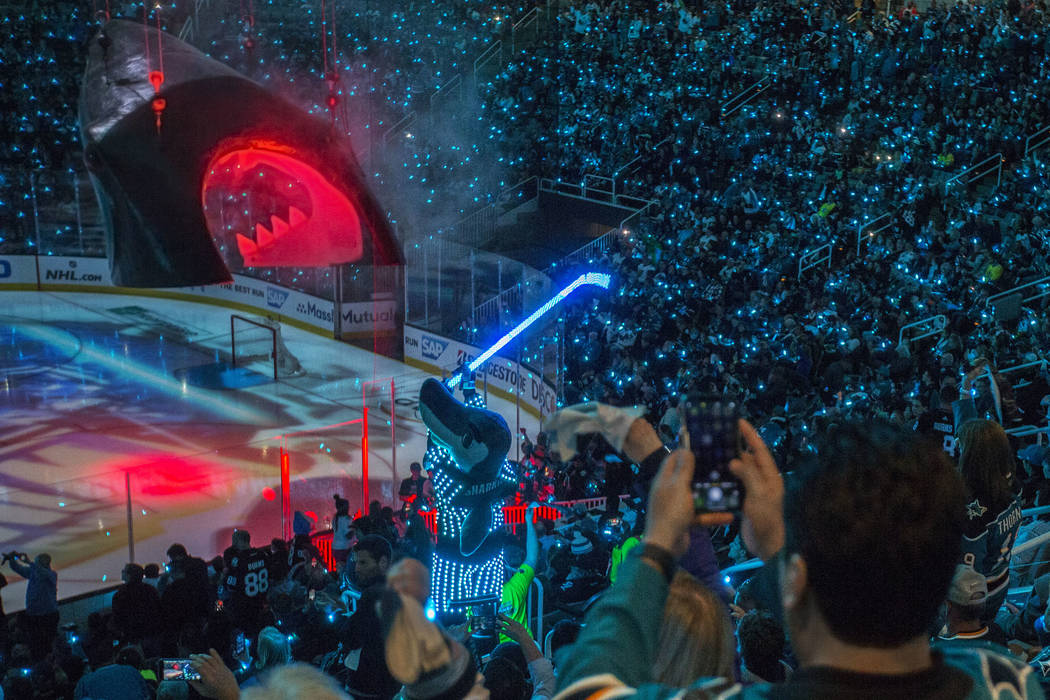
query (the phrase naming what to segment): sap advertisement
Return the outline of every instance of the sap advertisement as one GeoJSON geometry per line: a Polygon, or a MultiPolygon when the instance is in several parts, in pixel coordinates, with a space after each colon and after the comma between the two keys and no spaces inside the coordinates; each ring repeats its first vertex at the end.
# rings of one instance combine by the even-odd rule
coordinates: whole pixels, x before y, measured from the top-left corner
{"type": "MultiPolygon", "coordinates": [[[[82,287],[86,291],[94,291],[178,298],[195,297],[206,303],[215,303],[233,308],[249,307],[262,313],[296,321],[329,335],[335,328],[334,303],[302,292],[271,284],[263,280],[237,275],[228,284],[162,289],[115,288],[111,284],[107,259],[51,256],[0,256],[0,288],[15,287],[23,289],[66,290],[82,287]]],[[[370,335],[375,331],[388,333],[396,330],[396,300],[385,300],[344,303],[341,310],[343,336],[370,335]]]]}
{"type": "MultiPolygon", "coordinates": [[[[477,383],[480,392],[483,382],[482,373],[487,374],[488,387],[510,395],[510,399],[514,401],[514,395],[520,393],[523,408],[542,419],[556,410],[556,391],[535,372],[526,366],[496,355],[479,372],[477,383]]],[[[404,359],[436,374],[443,370],[447,373],[480,355],[483,349],[440,336],[406,324],[404,328],[404,359]]]]}

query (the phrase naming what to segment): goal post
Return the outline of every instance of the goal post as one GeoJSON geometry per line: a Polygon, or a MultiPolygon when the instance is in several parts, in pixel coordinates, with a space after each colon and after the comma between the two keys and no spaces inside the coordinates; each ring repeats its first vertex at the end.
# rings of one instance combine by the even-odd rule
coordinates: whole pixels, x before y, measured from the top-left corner
{"type": "Polygon", "coordinates": [[[280,323],[274,319],[259,317],[250,317],[237,314],[230,314],[230,339],[231,363],[232,367],[243,366],[256,362],[266,363],[268,368],[272,367],[272,374],[275,381],[282,377],[289,377],[302,373],[302,366],[283,342],[280,323]]]}

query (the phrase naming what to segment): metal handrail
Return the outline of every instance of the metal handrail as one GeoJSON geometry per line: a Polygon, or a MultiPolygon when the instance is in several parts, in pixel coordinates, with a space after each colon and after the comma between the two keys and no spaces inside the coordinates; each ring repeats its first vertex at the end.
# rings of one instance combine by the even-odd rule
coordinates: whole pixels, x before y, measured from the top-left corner
{"type": "Polygon", "coordinates": [[[797,279],[800,281],[804,272],[812,268],[820,265],[826,262],[828,269],[830,269],[832,253],[832,244],[825,244],[813,250],[805,253],[799,259],[799,269],[797,279]]]}
{"type": "Polygon", "coordinates": [[[1024,157],[1026,158],[1037,149],[1049,143],[1050,143],[1050,124],[1047,124],[1031,134],[1026,139],[1024,157]],[[1033,139],[1040,139],[1034,144],[1032,144],[1033,139]]]}
{"type": "Polygon", "coordinates": [[[513,54],[517,49],[517,36],[519,29],[531,24],[538,22],[539,13],[538,8],[534,8],[512,25],[511,32],[511,50],[513,54]]]}
{"type": "Polygon", "coordinates": [[[480,67],[492,59],[493,55],[498,54],[498,61],[502,64],[502,40],[497,40],[478,56],[473,65],[473,75],[475,86],[477,85],[477,75],[480,67]]]}
{"type": "Polygon", "coordinates": [[[436,89],[431,95],[429,99],[430,109],[434,109],[435,101],[447,93],[458,87],[462,88],[462,80],[461,75],[457,74],[443,85],[436,89]]]}
{"type": "Polygon", "coordinates": [[[860,10],[857,10],[846,18],[846,22],[850,24],[854,23],[861,18],[862,14],[860,10]]]}
{"type": "Polygon", "coordinates": [[[721,109],[721,114],[722,118],[726,118],[744,106],[764,91],[770,87],[772,82],[768,75],[763,77],[755,83],[742,91],[722,104],[721,109]]]}
{"type": "Polygon", "coordinates": [[[923,327],[924,331],[908,338],[909,341],[916,341],[934,335],[941,333],[948,325],[948,318],[942,314],[939,314],[902,326],[899,332],[898,346],[905,340],[905,330],[909,328],[918,327],[923,327]]]}
{"type": "Polygon", "coordinates": [[[893,216],[894,212],[887,212],[872,220],[858,227],[857,244],[857,255],[859,256],[862,243],[866,232],[869,239],[874,237],[878,233],[889,228],[893,225],[893,216]],[[879,225],[885,219],[886,223],[879,225]]]}
{"type": "MultiPolygon", "coordinates": [[[[1035,286],[1042,285],[1046,285],[1050,286],[1050,275],[1031,282],[990,296],[985,301],[986,308],[993,305],[995,301],[1020,293],[1024,289],[1035,286]]],[[[1046,291],[1029,297],[1023,297],[1020,303],[1024,303],[1050,295],[1050,288],[1046,291]]]]}
{"type": "Polygon", "coordinates": [[[397,133],[404,129],[406,129],[413,124],[417,116],[416,111],[411,111],[387,130],[383,136],[383,140],[386,145],[397,133]]]}
{"type": "Polygon", "coordinates": [[[1006,161],[1001,152],[988,157],[945,181],[944,185],[946,194],[952,184],[964,178],[967,184],[975,181],[985,176],[994,171],[998,172],[997,173],[996,189],[1001,181],[1002,167],[1002,163],[1006,161]],[[985,167],[994,162],[996,164],[991,167],[985,167]],[[974,171],[980,171],[973,175],[974,171]]]}

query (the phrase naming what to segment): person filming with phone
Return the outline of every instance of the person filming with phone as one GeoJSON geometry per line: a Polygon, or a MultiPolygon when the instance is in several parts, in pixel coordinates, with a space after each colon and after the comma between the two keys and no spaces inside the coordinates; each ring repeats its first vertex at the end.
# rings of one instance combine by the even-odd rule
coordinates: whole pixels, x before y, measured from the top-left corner
{"type": "Polygon", "coordinates": [[[51,567],[52,560],[49,553],[40,553],[32,561],[27,554],[19,552],[4,554],[4,559],[14,572],[27,579],[25,606],[26,627],[30,649],[33,659],[37,661],[43,659],[50,651],[57,634],[59,617],[57,597],[57,574],[51,567]]]}
{"type": "Polygon", "coordinates": [[[758,574],[778,615],[785,623],[800,667],[784,684],[743,686],[730,678],[702,678],[689,685],[689,698],[1043,698],[1036,678],[1023,663],[985,648],[931,648],[929,632],[947,592],[960,554],[965,515],[964,486],[955,469],[936,443],[890,422],[845,423],[828,431],[815,453],[794,470],[787,488],[766,445],[748,421],[736,421],[742,445],[727,466],[742,487],[739,511],[708,512],[697,502],[694,476],[699,446],[694,436],[682,435],[683,447],[668,454],[650,425],[616,408],[601,415],[592,409],[588,429],[596,427],[643,468],[661,462],[649,493],[649,508],[643,539],[623,564],[616,583],[588,613],[579,640],[557,656],[560,691],[555,700],[572,700],[612,693],[640,698],[680,697],[684,689],[657,685],[653,671],[661,615],[678,562],[688,545],[688,532],[693,523],[720,523],[739,514],[745,543],[765,564],[758,574]]]}

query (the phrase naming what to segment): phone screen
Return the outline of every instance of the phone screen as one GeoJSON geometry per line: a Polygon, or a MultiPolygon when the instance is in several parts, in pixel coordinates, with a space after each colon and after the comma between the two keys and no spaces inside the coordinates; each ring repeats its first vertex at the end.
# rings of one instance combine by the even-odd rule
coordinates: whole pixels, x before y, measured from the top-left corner
{"type": "Polygon", "coordinates": [[[743,498],[743,484],[729,471],[729,462],[740,453],[740,438],[738,426],[739,412],[735,402],[716,397],[700,396],[690,396],[685,404],[683,422],[687,430],[689,445],[695,459],[693,486],[695,512],[734,512],[740,509],[743,498]]]}
{"type": "Polygon", "coordinates": [[[481,637],[488,637],[495,636],[496,628],[496,601],[481,603],[472,607],[472,612],[470,618],[470,631],[472,636],[481,637]]]}
{"type": "Polygon", "coordinates": [[[162,680],[200,680],[201,676],[191,665],[190,659],[162,659],[162,680]]]}

